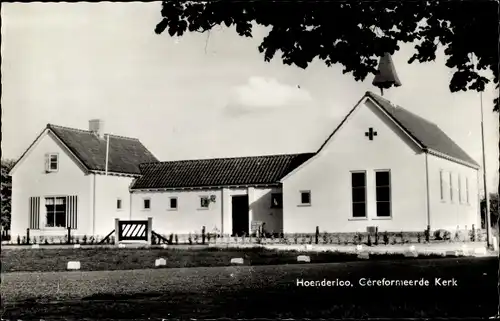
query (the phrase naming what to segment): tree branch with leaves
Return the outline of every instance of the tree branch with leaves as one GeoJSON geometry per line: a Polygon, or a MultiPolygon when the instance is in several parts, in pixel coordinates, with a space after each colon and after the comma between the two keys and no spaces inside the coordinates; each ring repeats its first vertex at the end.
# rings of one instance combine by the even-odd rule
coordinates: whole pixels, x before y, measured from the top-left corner
{"type": "MultiPolygon", "coordinates": [[[[498,87],[499,28],[498,3],[494,1],[367,1],[354,2],[334,1],[322,2],[234,1],[220,0],[204,2],[163,1],[161,13],[164,18],[156,25],[155,33],[160,34],[167,30],[170,36],[181,36],[187,32],[206,32],[219,25],[234,26],[241,37],[252,37],[252,23],[272,28],[257,49],[263,54],[265,61],[271,61],[280,50],[283,63],[305,68],[317,57],[327,65],[340,64],[344,66],[343,73],[352,75],[356,81],[362,81],[370,74],[376,74],[377,60],[386,52],[392,54],[400,49],[399,43],[414,43],[415,52],[407,63],[434,61],[439,46],[443,47],[447,59],[446,64],[454,73],[449,85],[450,92],[473,90],[484,91],[486,84],[492,82],[498,87]],[[494,79],[489,79],[481,74],[488,69],[492,74],[494,79]]],[[[494,99],[494,110],[499,111],[499,99],[494,99]]]]}

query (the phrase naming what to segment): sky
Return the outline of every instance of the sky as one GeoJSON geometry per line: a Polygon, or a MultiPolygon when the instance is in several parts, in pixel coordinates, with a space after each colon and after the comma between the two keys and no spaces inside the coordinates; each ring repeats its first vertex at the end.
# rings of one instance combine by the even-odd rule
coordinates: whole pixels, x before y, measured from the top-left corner
{"type": "MultiPolygon", "coordinates": [[[[2,67],[2,158],[18,158],[48,123],[84,129],[88,129],[88,120],[95,118],[104,120],[106,132],[138,138],[161,160],[243,156],[308,152],[315,151],[366,91],[380,92],[371,83],[374,78],[370,76],[363,82],[356,82],[350,74],[343,74],[341,65],[327,67],[322,61],[316,60],[306,69],[284,65],[278,55],[270,62],[265,62],[257,47],[270,29],[255,26],[253,38],[239,37],[233,28],[217,27],[209,33],[188,33],[179,38],[154,34],[154,28],[161,19],[161,2],[101,3],[2,3],[2,67]]],[[[384,96],[399,105],[435,123],[481,165],[480,96],[477,92],[450,93],[448,86],[453,71],[444,65],[445,59],[441,49],[435,62],[409,65],[407,61],[414,51],[412,45],[402,46],[393,58],[402,86],[384,92],[384,96]]],[[[498,114],[491,112],[495,89],[491,85],[483,95],[487,178],[489,191],[496,190],[498,185],[498,114]]]]}

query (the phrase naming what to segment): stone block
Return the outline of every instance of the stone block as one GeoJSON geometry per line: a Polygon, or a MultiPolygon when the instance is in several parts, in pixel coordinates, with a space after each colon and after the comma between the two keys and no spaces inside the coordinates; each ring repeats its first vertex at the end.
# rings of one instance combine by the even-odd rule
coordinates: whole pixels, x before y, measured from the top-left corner
{"type": "Polygon", "coordinates": [[[363,246],[361,245],[357,245],[356,248],[357,251],[361,251],[363,248],[363,246]]]}
{"type": "Polygon", "coordinates": [[[33,249],[39,249],[40,248],[39,244],[34,244],[30,247],[33,249]]]}
{"type": "Polygon", "coordinates": [[[312,250],[313,248],[314,247],[310,244],[306,244],[305,247],[306,250],[312,250]]]}
{"type": "Polygon", "coordinates": [[[404,253],[404,256],[407,257],[418,257],[418,253],[415,251],[408,251],[404,253]]]}
{"type": "Polygon", "coordinates": [[[80,262],[78,261],[69,261],[67,264],[67,269],[70,270],[80,270],[81,266],[80,262]]]}
{"type": "Polygon", "coordinates": [[[369,259],[369,253],[367,252],[360,252],[357,257],[359,258],[357,259],[369,259]]]}
{"type": "Polygon", "coordinates": [[[119,243],[118,246],[120,248],[125,248],[126,247],[125,244],[121,243],[119,243]]]}
{"type": "Polygon", "coordinates": [[[243,258],[232,258],[230,262],[232,264],[243,264],[244,262],[243,258]]]}
{"type": "Polygon", "coordinates": [[[486,255],[487,253],[487,251],[485,247],[480,247],[482,248],[475,248],[474,250],[474,254],[477,255],[486,255]]]}
{"type": "Polygon", "coordinates": [[[161,244],[161,248],[166,249],[168,248],[168,245],[166,244],[161,244]]]}
{"type": "Polygon", "coordinates": [[[74,248],[79,248],[82,246],[79,244],[74,244],[74,248]]]}
{"type": "Polygon", "coordinates": [[[162,258],[158,258],[160,259],[156,259],[155,262],[155,267],[164,266],[166,266],[166,259],[162,258]]]}
{"type": "Polygon", "coordinates": [[[297,257],[297,262],[305,262],[309,263],[310,261],[310,257],[305,255],[301,255],[297,257]]]}

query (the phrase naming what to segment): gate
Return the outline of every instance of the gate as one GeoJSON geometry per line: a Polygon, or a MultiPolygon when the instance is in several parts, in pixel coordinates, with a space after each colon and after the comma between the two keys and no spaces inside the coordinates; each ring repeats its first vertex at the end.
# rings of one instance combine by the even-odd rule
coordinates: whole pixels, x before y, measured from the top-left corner
{"type": "Polygon", "coordinates": [[[150,232],[150,224],[149,220],[133,220],[121,221],[117,220],[117,238],[118,242],[123,241],[144,241],[148,242],[150,238],[149,236],[150,232]]]}

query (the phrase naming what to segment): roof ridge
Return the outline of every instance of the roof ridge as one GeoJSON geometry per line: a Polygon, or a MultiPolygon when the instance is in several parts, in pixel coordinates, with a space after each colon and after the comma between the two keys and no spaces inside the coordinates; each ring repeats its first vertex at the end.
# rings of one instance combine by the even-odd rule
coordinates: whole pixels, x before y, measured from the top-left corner
{"type": "Polygon", "coordinates": [[[379,99],[385,101],[391,105],[396,107],[397,109],[401,109],[411,114],[416,117],[420,118],[422,120],[435,126],[439,127],[436,123],[432,121],[427,119],[420,115],[406,108],[405,108],[398,104],[396,104],[388,99],[369,91],[367,91],[368,94],[372,96],[374,96],[375,99],[379,99]]]}
{"type": "Polygon", "coordinates": [[[47,128],[51,128],[53,127],[63,129],[75,131],[79,132],[92,133],[88,130],[85,130],[77,128],[70,127],[64,126],[48,123],[47,126],[47,128]]]}
{"type": "Polygon", "coordinates": [[[109,135],[107,136],[113,137],[125,139],[137,141],[139,141],[139,139],[138,138],[125,136],[113,134],[105,133],[103,136],[109,135]]]}
{"type": "Polygon", "coordinates": [[[261,155],[247,156],[225,157],[210,158],[186,159],[176,160],[164,161],[141,163],[141,165],[156,164],[174,163],[177,162],[186,162],[207,161],[222,160],[237,159],[260,158],[265,157],[269,158],[273,157],[292,156],[305,155],[309,155],[316,154],[313,152],[309,152],[305,153],[297,153],[281,154],[261,155]]]}
{"type": "MultiPolygon", "coordinates": [[[[62,129],[75,131],[78,132],[87,133],[91,134],[92,132],[90,130],[86,130],[78,128],[64,126],[48,123],[47,126],[47,128],[58,128],[62,129]]],[[[111,137],[126,139],[137,141],[139,141],[139,139],[138,138],[125,136],[113,134],[106,133],[102,136],[108,135],[111,137]]]]}

